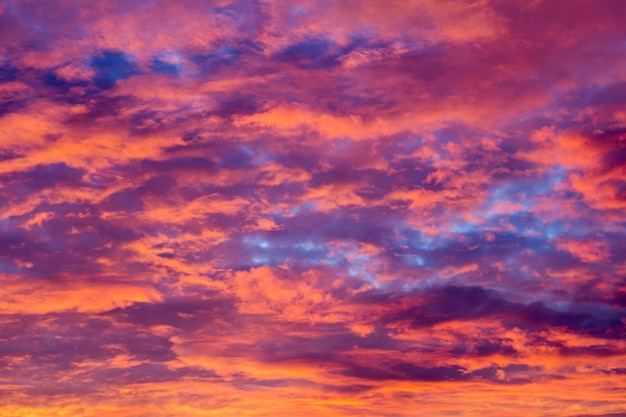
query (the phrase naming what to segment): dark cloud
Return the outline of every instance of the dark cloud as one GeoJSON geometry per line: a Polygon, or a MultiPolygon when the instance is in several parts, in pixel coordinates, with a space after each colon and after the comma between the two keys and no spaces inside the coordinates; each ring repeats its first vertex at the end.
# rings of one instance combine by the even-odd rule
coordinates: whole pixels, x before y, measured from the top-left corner
{"type": "Polygon", "coordinates": [[[406,321],[416,328],[428,327],[441,323],[458,320],[469,321],[488,317],[500,321],[508,327],[520,327],[533,331],[537,331],[548,328],[561,328],[571,332],[606,338],[620,338],[624,331],[622,321],[624,311],[609,309],[594,309],[593,307],[571,306],[559,309],[551,307],[540,301],[534,301],[526,304],[508,300],[495,291],[479,287],[446,286],[427,291],[414,297],[414,305],[405,310],[387,314],[384,320],[389,322],[406,321]]]}
{"type": "Polygon", "coordinates": [[[383,380],[400,380],[430,382],[439,382],[489,381],[494,383],[511,384],[527,384],[535,381],[540,378],[553,378],[553,376],[545,375],[542,367],[532,367],[514,364],[503,367],[492,367],[471,371],[459,366],[450,366],[428,367],[420,366],[410,363],[398,363],[388,369],[374,368],[363,366],[353,366],[341,372],[346,375],[362,379],[383,380]]]}
{"type": "Polygon", "coordinates": [[[335,41],[326,39],[310,39],[289,46],[272,57],[277,60],[294,64],[301,68],[307,68],[311,69],[318,68],[328,68],[339,64],[338,59],[350,51],[337,45],[335,41]]]}

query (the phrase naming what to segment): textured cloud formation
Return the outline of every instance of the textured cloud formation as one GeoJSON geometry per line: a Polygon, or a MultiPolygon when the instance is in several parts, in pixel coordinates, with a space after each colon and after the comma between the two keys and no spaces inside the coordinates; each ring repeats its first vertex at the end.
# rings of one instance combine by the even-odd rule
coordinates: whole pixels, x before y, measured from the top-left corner
{"type": "Polygon", "coordinates": [[[45,1],[5,0],[0,2],[0,405],[0,416],[342,416],[622,416],[626,405],[626,93],[626,3],[620,0],[278,1],[45,1]]]}

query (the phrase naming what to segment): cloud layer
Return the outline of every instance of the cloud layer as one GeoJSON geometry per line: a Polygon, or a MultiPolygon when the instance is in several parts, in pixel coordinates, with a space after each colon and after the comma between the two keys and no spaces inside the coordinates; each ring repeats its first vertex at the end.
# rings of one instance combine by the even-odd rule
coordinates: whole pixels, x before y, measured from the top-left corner
{"type": "Polygon", "coordinates": [[[626,394],[626,95],[626,3],[619,1],[328,1],[85,1],[39,2],[4,0],[0,9],[0,416],[342,416],[622,416],[626,394]]]}

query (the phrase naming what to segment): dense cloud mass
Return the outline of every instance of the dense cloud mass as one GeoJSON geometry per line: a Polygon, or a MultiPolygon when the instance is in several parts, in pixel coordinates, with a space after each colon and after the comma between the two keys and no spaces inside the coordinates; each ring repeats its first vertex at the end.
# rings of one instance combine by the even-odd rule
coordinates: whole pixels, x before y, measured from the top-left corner
{"type": "Polygon", "coordinates": [[[0,6],[0,417],[77,416],[156,417],[167,416],[509,416],[620,417],[626,407],[626,2],[619,0],[428,0],[382,1],[170,0],[54,1],[2,0],[0,6]]]}

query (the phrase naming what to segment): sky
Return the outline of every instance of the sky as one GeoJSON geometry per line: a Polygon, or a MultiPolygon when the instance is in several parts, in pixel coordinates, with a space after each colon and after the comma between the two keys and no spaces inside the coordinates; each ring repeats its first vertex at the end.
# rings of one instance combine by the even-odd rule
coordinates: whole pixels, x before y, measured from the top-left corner
{"type": "Polygon", "coordinates": [[[626,2],[619,0],[242,0],[109,0],[0,0],[0,417],[151,417],[248,416],[270,417],[449,416],[626,417],[626,2]]]}

